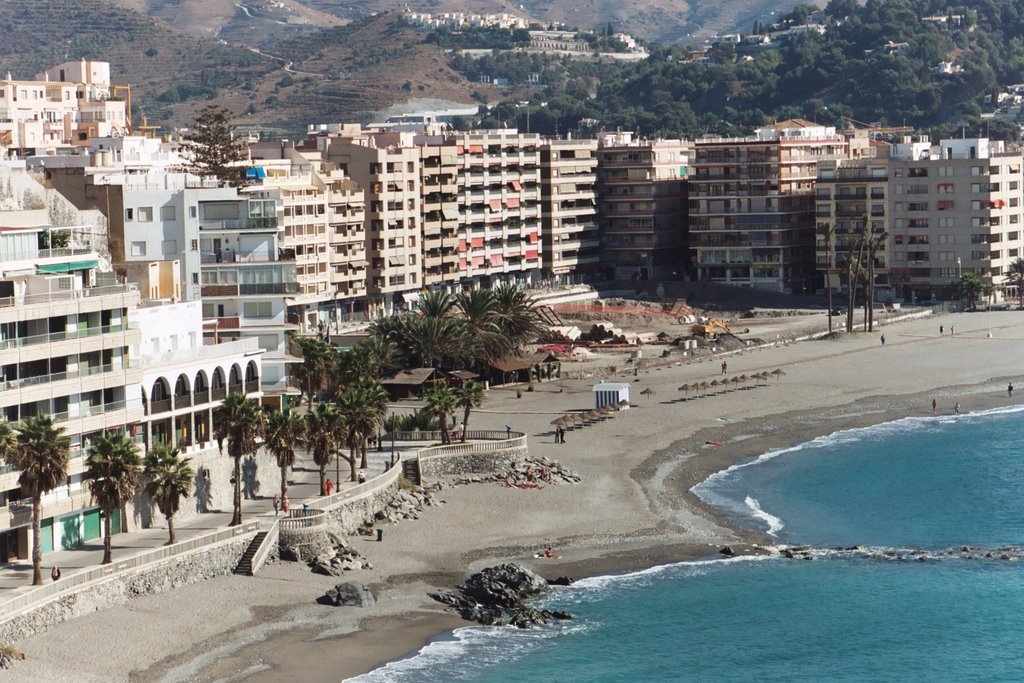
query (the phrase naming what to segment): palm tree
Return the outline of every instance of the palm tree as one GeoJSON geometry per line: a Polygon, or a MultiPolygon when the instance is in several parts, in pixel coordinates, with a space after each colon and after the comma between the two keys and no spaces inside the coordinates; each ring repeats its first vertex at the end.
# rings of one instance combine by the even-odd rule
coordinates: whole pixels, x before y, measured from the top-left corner
{"type": "Polygon", "coordinates": [[[470,380],[463,383],[459,388],[455,390],[456,398],[456,407],[464,409],[461,441],[465,444],[468,434],[468,422],[470,415],[472,409],[480,407],[484,399],[484,387],[482,383],[470,380]]]}
{"type": "Polygon", "coordinates": [[[1017,257],[1009,266],[1009,270],[1006,274],[1010,283],[1016,286],[1020,310],[1024,310],[1024,258],[1017,257]]]}
{"type": "Polygon", "coordinates": [[[510,354],[514,349],[514,341],[502,335],[502,330],[498,323],[499,319],[496,313],[494,295],[490,290],[478,289],[456,294],[456,302],[461,315],[466,339],[463,347],[478,368],[486,361],[510,354]]]}
{"type": "Polygon", "coordinates": [[[85,475],[89,482],[90,492],[102,508],[104,519],[104,553],[102,564],[109,564],[111,560],[111,524],[113,511],[122,509],[138,488],[141,462],[137,446],[124,431],[106,431],[92,439],[92,443],[86,463],[87,467],[85,475]]]}
{"type": "Polygon", "coordinates": [[[835,232],[833,223],[829,222],[818,222],[818,233],[824,240],[826,252],[825,285],[827,298],[828,320],[828,330],[831,334],[833,330],[832,310],[833,312],[831,281],[831,271],[833,259],[834,244],[833,243],[835,232]]]}
{"type": "Polygon", "coordinates": [[[378,381],[365,378],[338,398],[338,408],[348,432],[347,440],[351,451],[354,446],[361,452],[360,469],[367,469],[366,440],[376,432],[382,424],[387,405],[387,394],[378,381]]]}
{"type": "MultiPolygon", "coordinates": [[[[348,434],[341,415],[334,404],[323,402],[318,404],[314,410],[306,414],[305,418],[306,422],[307,444],[312,453],[314,461],[319,466],[320,496],[326,496],[326,469],[330,464],[334,455],[338,452],[338,442],[348,434]]],[[[351,462],[356,462],[353,455],[351,462]]]]}
{"type": "Polygon", "coordinates": [[[419,311],[424,317],[437,318],[441,318],[448,317],[455,305],[455,301],[451,294],[441,291],[433,291],[420,295],[417,306],[419,311]]]}
{"type": "Polygon", "coordinates": [[[427,403],[426,409],[429,413],[437,418],[442,435],[442,443],[446,444],[450,442],[448,417],[457,409],[457,397],[454,391],[448,386],[444,384],[437,384],[423,393],[427,403]]]}
{"type": "Polygon", "coordinates": [[[296,459],[295,451],[305,445],[306,439],[306,423],[299,414],[286,408],[282,410],[276,410],[270,413],[266,429],[265,447],[274,455],[281,474],[281,487],[280,498],[282,502],[287,496],[287,473],[289,468],[294,466],[296,459]]]}
{"type": "Polygon", "coordinates": [[[263,436],[266,423],[266,416],[256,401],[240,393],[234,393],[227,396],[217,410],[216,417],[215,435],[219,450],[223,454],[225,440],[228,445],[228,454],[234,461],[233,478],[234,489],[233,504],[233,515],[230,527],[242,524],[241,501],[241,460],[243,456],[253,454],[257,451],[259,439],[263,436]]]}
{"type": "Polygon", "coordinates": [[[534,342],[543,331],[545,326],[530,297],[521,287],[508,284],[501,284],[493,290],[492,304],[497,323],[503,335],[512,342],[515,352],[520,352],[525,344],[534,342]]]}
{"type": "Polygon", "coordinates": [[[963,299],[968,299],[971,310],[976,310],[976,303],[978,295],[983,291],[983,285],[979,277],[974,273],[964,273],[956,284],[958,294],[963,299]]]}
{"type": "Polygon", "coordinates": [[[363,438],[361,448],[361,460],[360,469],[367,469],[367,437],[371,436],[381,428],[388,409],[389,396],[380,382],[376,379],[368,377],[362,377],[356,387],[370,408],[369,420],[364,423],[366,430],[362,432],[363,438]]]}
{"type": "Polygon", "coordinates": [[[888,238],[888,234],[885,230],[877,231],[872,230],[872,233],[868,239],[868,278],[867,282],[868,318],[868,331],[872,331],[874,319],[875,277],[875,263],[879,251],[885,247],[888,238]]]}
{"type": "Polygon", "coordinates": [[[440,361],[446,358],[459,359],[463,354],[464,327],[456,320],[449,318],[423,317],[410,319],[408,325],[410,334],[405,348],[420,367],[436,367],[440,361]]]}
{"type": "Polygon", "coordinates": [[[51,417],[35,415],[24,419],[18,429],[16,441],[8,456],[8,461],[20,474],[18,482],[22,490],[32,498],[33,572],[33,585],[38,586],[43,584],[41,568],[41,536],[42,496],[55,488],[67,479],[67,473],[70,456],[70,440],[62,428],[56,428],[51,417]]]}
{"type": "Polygon", "coordinates": [[[195,472],[190,466],[190,458],[181,458],[179,449],[166,444],[158,444],[151,449],[145,459],[143,473],[147,480],[144,491],[155,503],[167,522],[169,537],[167,545],[175,544],[175,536],[173,524],[173,518],[179,509],[181,499],[189,496],[195,472]]]}
{"type": "Polygon", "coordinates": [[[294,366],[291,372],[299,383],[307,397],[308,404],[311,408],[315,394],[326,386],[329,371],[334,360],[334,349],[326,342],[315,337],[300,337],[295,340],[302,353],[303,361],[301,365],[294,366]]]}

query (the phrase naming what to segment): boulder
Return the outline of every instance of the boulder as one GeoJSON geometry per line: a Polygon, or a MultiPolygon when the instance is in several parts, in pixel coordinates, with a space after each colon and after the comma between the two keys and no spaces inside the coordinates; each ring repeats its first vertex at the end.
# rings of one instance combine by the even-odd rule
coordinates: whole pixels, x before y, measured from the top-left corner
{"type": "Polygon", "coordinates": [[[554,579],[548,580],[548,584],[554,586],[570,586],[574,584],[574,579],[570,577],[563,577],[565,576],[554,579]]]}
{"type": "Polygon", "coordinates": [[[542,594],[548,590],[548,584],[546,580],[528,567],[513,563],[508,563],[484,570],[471,576],[460,588],[464,595],[471,597],[480,603],[505,607],[519,607],[525,599],[542,594]]]}
{"type": "Polygon", "coordinates": [[[335,606],[348,606],[367,607],[372,606],[375,602],[374,596],[366,586],[357,582],[349,582],[336,585],[334,588],[328,590],[325,595],[317,600],[319,604],[335,606]]]}

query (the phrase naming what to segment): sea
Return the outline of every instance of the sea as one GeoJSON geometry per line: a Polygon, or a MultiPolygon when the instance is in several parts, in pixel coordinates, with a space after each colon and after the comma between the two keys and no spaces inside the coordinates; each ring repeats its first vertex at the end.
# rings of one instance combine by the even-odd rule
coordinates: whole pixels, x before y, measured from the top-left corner
{"type": "Polygon", "coordinates": [[[438,637],[414,654],[355,679],[361,683],[469,681],[895,681],[1024,680],[1024,562],[999,559],[1024,539],[1024,408],[1007,408],[956,416],[912,418],[825,436],[791,448],[769,452],[715,475],[693,489],[703,498],[729,512],[739,523],[770,533],[780,544],[812,546],[811,560],[774,557],[744,557],[680,563],[622,575],[593,577],[553,591],[543,606],[571,611],[574,620],[536,629],[466,627],[438,637]]]}

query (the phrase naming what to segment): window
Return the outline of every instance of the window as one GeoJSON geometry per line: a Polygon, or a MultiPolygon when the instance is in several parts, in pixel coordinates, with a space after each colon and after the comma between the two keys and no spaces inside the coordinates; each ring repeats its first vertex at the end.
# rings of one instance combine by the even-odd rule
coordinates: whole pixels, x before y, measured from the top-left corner
{"type": "Polygon", "coordinates": [[[939,211],[949,210],[953,209],[955,205],[954,201],[950,200],[946,200],[944,201],[940,201],[936,204],[939,211]]]}
{"type": "Polygon", "coordinates": [[[153,207],[138,207],[138,220],[141,222],[153,222],[153,207]]]}
{"type": "Polygon", "coordinates": [[[928,177],[928,171],[927,167],[911,167],[908,172],[908,177],[928,177]]]}
{"type": "Polygon", "coordinates": [[[161,245],[161,251],[164,256],[170,256],[178,254],[177,240],[164,240],[161,245]]]}
{"type": "Polygon", "coordinates": [[[142,256],[146,256],[146,243],[143,241],[136,241],[131,243],[131,255],[135,257],[142,256]]]}
{"type": "Polygon", "coordinates": [[[983,167],[979,166],[973,166],[971,169],[971,175],[974,176],[979,176],[983,175],[983,167]]]}
{"type": "Polygon", "coordinates": [[[193,273],[192,276],[192,284],[197,285],[199,284],[199,274],[197,273],[193,273]]]}
{"type": "Polygon", "coordinates": [[[940,184],[936,187],[939,194],[948,194],[954,192],[954,184],[940,184]]]}
{"type": "Polygon", "coordinates": [[[172,205],[160,207],[160,221],[176,221],[176,207],[172,205]]]}
{"type": "Polygon", "coordinates": [[[928,202],[910,202],[907,207],[908,211],[928,211],[928,202]]]}
{"type": "Polygon", "coordinates": [[[949,217],[940,217],[938,220],[938,228],[956,228],[956,222],[955,218],[949,217]]]}
{"type": "Polygon", "coordinates": [[[126,208],[125,213],[125,222],[132,222],[134,219],[134,208],[126,208]]]}
{"type": "Polygon", "coordinates": [[[191,241],[191,251],[198,251],[199,249],[199,241],[194,239],[192,240],[191,241]]]}
{"type": "Polygon", "coordinates": [[[272,306],[271,302],[246,302],[243,307],[244,316],[248,318],[261,319],[267,319],[273,317],[272,312],[272,306]]]}
{"type": "Polygon", "coordinates": [[[189,217],[195,219],[197,216],[197,207],[193,205],[189,207],[189,217]]]}

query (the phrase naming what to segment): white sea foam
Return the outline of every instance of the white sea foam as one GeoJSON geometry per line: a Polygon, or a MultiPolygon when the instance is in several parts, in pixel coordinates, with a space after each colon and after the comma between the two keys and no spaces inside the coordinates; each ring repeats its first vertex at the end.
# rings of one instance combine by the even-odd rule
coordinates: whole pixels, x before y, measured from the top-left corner
{"type": "Polygon", "coordinates": [[[747,496],[744,501],[753,516],[766,522],[768,526],[767,532],[771,537],[776,537],[778,532],[784,527],[783,521],[779,518],[762,509],[757,499],[747,496]]]}
{"type": "Polygon", "coordinates": [[[457,629],[448,636],[432,641],[410,657],[390,662],[375,670],[354,678],[345,679],[352,683],[401,683],[408,682],[424,683],[448,681],[457,673],[480,671],[493,664],[525,656],[541,642],[572,632],[584,630],[586,626],[573,622],[560,622],[543,627],[522,629],[514,627],[466,627],[457,629]]]}

